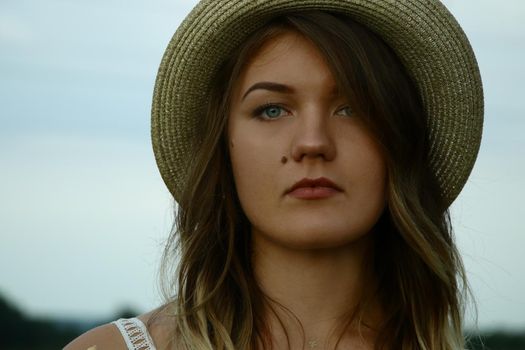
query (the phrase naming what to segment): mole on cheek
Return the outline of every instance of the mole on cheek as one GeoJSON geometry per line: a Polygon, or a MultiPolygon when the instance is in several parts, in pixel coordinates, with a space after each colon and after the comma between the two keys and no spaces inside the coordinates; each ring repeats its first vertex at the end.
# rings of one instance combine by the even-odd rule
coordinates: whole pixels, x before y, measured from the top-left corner
{"type": "Polygon", "coordinates": [[[281,163],[284,164],[286,164],[288,160],[287,157],[283,156],[281,159],[281,163]]]}

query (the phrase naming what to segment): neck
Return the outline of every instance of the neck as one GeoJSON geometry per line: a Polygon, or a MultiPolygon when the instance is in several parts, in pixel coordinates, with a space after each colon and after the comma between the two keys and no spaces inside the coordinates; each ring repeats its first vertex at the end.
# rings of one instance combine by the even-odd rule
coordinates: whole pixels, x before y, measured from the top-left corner
{"type": "MultiPolygon", "coordinates": [[[[330,338],[352,334],[352,328],[355,322],[347,323],[361,298],[366,286],[373,287],[375,282],[368,262],[371,257],[373,239],[371,234],[342,247],[315,250],[309,249],[291,249],[267,240],[263,236],[254,232],[253,237],[254,246],[253,265],[256,278],[260,288],[269,300],[267,318],[274,342],[280,344],[288,338],[293,348],[302,347],[304,340],[306,349],[323,349],[331,342],[330,338]]],[[[362,319],[361,330],[366,331],[365,325],[376,325],[379,308],[374,301],[362,319]]]]}

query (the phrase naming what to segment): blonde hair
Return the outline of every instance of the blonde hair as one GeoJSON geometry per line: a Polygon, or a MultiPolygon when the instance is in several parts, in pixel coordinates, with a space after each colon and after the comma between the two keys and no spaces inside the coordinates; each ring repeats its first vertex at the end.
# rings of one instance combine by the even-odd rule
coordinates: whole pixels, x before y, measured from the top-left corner
{"type": "Polygon", "coordinates": [[[193,146],[194,156],[187,175],[188,180],[180,200],[175,224],[164,251],[162,273],[167,304],[175,308],[173,323],[175,341],[181,349],[243,349],[270,348],[270,335],[264,317],[269,301],[259,288],[252,269],[250,225],[241,208],[234,185],[225,135],[229,103],[232,87],[244,66],[262,44],[288,30],[296,31],[313,42],[326,58],[340,87],[363,117],[385,152],[388,170],[388,201],[387,208],[373,230],[375,252],[371,265],[379,281],[378,288],[364,297],[352,318],[365,310],[371,298],[379,298],[385,311],[385,318],[379,329],[375,349],[410,349],[441,350],[464,349],[462,323],[467,295],[470,291],[460,255],[454,243],[447,205],[428,163],[428,138],[423,109],[415,86],[392,50],[376,35],[357,23],[338,15],[315,11],[291,14],[275,19],[250,37],[231,57],[218,72],[211,93],[206,116],[193,146]]]}

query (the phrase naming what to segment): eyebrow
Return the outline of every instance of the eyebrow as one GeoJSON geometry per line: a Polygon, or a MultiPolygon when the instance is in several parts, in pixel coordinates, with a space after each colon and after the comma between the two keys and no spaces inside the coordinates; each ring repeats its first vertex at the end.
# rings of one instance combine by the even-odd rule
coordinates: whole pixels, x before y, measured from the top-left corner
{"type": "Polygon", "coordinates": [[[282,93],[292,94],[294,91],[294,89],[286,85],[278,83],[272,82],[258,82],[250,87],[243,96],[242,99],[243,101],[249,93],[255,90],[261,89],[264,90],[272,91],[282,93]]]}

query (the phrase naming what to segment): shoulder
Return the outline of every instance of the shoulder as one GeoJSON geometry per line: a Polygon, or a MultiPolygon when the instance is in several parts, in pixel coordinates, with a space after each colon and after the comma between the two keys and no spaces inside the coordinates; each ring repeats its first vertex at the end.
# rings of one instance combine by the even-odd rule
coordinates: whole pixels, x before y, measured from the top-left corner
{"type": "Polygon", "coordinates": [[[64,350],[101,350],[106,349],[127,350],[127,346],[118,329],[114,324],[106,324],[95,328],[85,333],[74,340],[65,347],[64,350]]]}
{"type": "MultiPolygon", "coordinates": [[[[90,330],[74,340],[63,349],[66,350],[102,350],[107,349],[124,350],[128,349],[126,343],[119,330],[115,324],[109,323],[90,330]]],[[[175,322],[171,312],[169,306],[164,306],[137,317],[145,325],[147,332],[151,338],[156,348],[167,349],[177,347],[174,335],[175,322]]]]}
{"type": "Polygon", "coordinates": [[[164,306],[137,317],[139,319],[144,323],[156,347],[162,349],[167,349],[178,348],[178,346],[175,335],[176,323],[170,305],[164,305],[164,306]]]}

